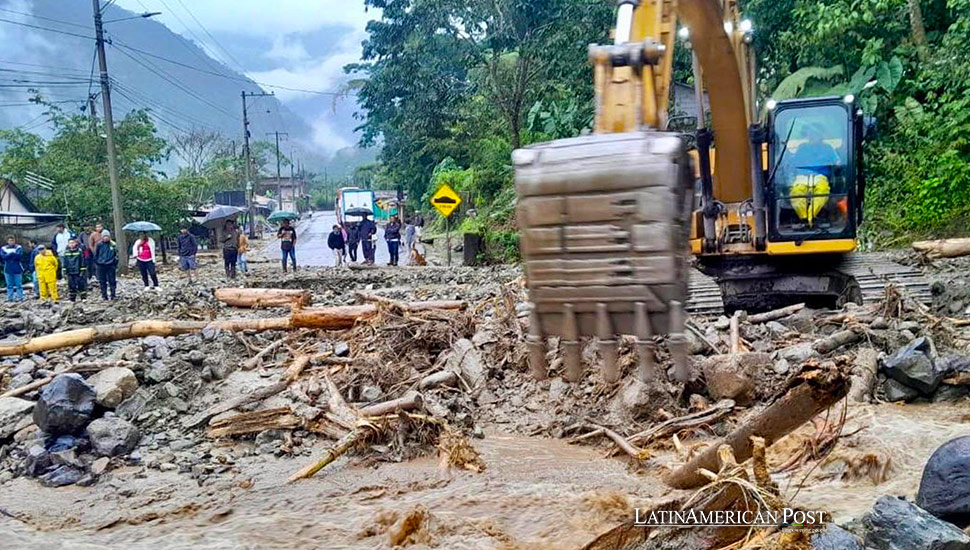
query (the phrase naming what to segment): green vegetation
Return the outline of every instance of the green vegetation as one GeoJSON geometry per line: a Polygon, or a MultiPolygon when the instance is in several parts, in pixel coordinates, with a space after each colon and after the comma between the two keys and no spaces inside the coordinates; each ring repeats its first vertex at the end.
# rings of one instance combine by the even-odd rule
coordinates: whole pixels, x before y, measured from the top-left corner
{"type": "MultiPolygon", "coordinates": [[[[461,223],[465,229],[504,236],[489,239],[492,256],[503,260],[514,239],[511,151],[521,145],[578,134],[592,123],[592,76],[586,58],[586,44],[608,42],[616,3],[596,0],[469,0],[365,0],[366,6],[382,9],[381,19],[369,23],[363,62],[348,66],[364,113],[362,146],[383,144],[378,164],[359,171],[361,180],[375,188],[407,187],[414,205],[424,209],[428,195],[443,182],[456,188],[478,215],[461,223]]],[[[877,118],[878,135],[867,146],[868,191],[864,237],[877,246],[899,245],[918,237],[962,233],[970,216],[970,77],[970,0],[743,0],[742,12],[754,21],[761,99],[854,93],[867,113],[877,118]]],[[[681,46],[675,58],[675,76],[689,80],[691,58],[681,46]]]]}

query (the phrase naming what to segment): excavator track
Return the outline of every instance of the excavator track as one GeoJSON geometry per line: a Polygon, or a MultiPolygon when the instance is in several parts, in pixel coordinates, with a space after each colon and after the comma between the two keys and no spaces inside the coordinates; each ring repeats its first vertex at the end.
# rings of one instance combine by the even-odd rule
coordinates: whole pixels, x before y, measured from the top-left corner
{"type": "MultiPolygon", "coordinates": [[[[928,305],[932,300],[930,283],[920,270],[894,262],[884,254],[852,254],[837,266],[837,270],[856,279],[862,292],[864,303],[870,303],[883,299],[885,286],[891,283],[903,290],[905,294],[920,302],[928,305]]],[[[720,288],[715,279],[702,273],[696,269],[690,269],[688,308],[688,312],[694,315],[719,315],[724,313],[724,304],[722,300],[720,288]]]]}

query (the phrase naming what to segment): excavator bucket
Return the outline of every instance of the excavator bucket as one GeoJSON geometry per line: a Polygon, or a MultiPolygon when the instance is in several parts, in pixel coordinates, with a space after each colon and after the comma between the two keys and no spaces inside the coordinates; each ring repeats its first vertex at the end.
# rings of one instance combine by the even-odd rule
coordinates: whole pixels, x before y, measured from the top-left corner
{"type": "Polygon", "coordinates": [[[528,340],[530,369],[538,380],[549,376],[545,339],[558,336],[563,354],[564,378],[577,382],[585,370],[581,358],[581,339],[596,337],[605,380],[614,382],[619,376],[617,360],[617,336],[626,334],[636,336],[640,358],[636,376],[645,383],[655,376],[653,336],[666,335],[677,379],[687,380],[684,303],[687,297],[688,221],[692,211],[691,168],[683,139],[674,133],[642,132],[591,135],[529,146],[514,153],[517,212],[531,311],[528,340]]]}

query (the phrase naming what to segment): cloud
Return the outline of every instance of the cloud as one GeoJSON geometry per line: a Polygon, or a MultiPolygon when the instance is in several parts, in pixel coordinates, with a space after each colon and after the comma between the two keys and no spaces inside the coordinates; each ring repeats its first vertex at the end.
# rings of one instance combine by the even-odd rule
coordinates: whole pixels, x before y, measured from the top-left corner
{"type": "Polygon", "coordinates": [[[345,137],[333,127],[328,115],[324,114],[311,122],[313,132],[311,137],[312,143],[306,145],[309,150],[320,148],[331,154],[340,149],[354,145],[353,143],[345,137]]]}
{"type": "MultiPolygon", "coordinates": [[[[266,71],[250,72],[246,75],[258,82],[265,82],[284,87],[328,91],[337,90],[346,79],[343,67],[360,59],[360,43],[363,38],[363,33],[348,33],[329,57],[313,59],[308,55],[298,59],[291,58],[286,66],[276,68],[266,71]]],[[[283,102],[307,98],[306,93],[275,89],[276,95],[283,102]]],[[[306,50],[302,46],[295,46],[293,50],[299,49],[306,50]]]]}
{"type": "MultiPolygon", "coordinates": [[[[268,3],[263,0],[177,0],[168,4],[178,16],[189,25],[195,24],[182,6],[189,6],[192,14],[212,33],[224,32],[273,38],[281,34],[309,32],[324,26],[340,25],[362,30],[367,21],[380,15],[378,10],[365,11],[363,0],[278,0],[268,3]]],[[[173,13],[164,13],[157,18],[173,29],[184,29],[173,13]]],[[[141,12],[145,9],[138,0],[118,0],[120,6],[136,12],[141,12]]]]}
{"type": "Polygon", "coordinates": [[[290,37],[284,36],[279,36],[274,39],[272,48],[264,54],[264,57],[269,59],[283,62],[289,64],[294,64],[304,62],[310,58],[308,51],[302,43],[290,37]]]}

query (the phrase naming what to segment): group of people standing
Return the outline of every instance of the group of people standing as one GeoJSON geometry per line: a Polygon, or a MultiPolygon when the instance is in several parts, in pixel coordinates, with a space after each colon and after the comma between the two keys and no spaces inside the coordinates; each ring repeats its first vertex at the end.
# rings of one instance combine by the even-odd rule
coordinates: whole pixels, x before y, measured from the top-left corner
{"type": "MultiPolygon", "coordinates": [[[[328,239],[328,245],[335,257],[335,266],[341,266],[345,261],[358,262],[358,244],[362,249],[364,265],[374,265],[375,261],[377,236],[377,224],[366,216],[360,221],[334,225],[328,239]]],[[[384,229],[384,241],[386,242],[389,258],[388,266],[399,266],[402,240],[406,250],[410,253],[416,246],[423,221],[418,217],[407,216],[403,225],[397,215],[392,215],[384,229]]]]}
{"type": "MultiPolygon", "coordinates": [[[[33,281],[35,297],[52,302],[59,301],[58,280],[67,279],[69,298],[72,302],[87,296],[89,280],[97,276],[103,300],[116,299],[118,254],[116,245],[108,231],[99,223],[92,229],[86,227],[79,236],[62,224],[58,225],[49,245],[40,244],[33,240],[27,240],[27,250],[12,236],[8,236],[6,245],[0,248],[0,260],[3,266],[8,301],[23,301],[25,276],[33,281]]],[[[133,256],[144,262],[147,256],[139,251],[145,247],[146,240],[151,243],[151,273],[154,273],[154,242],[144,234],[133,246],[133,256]]]]}

